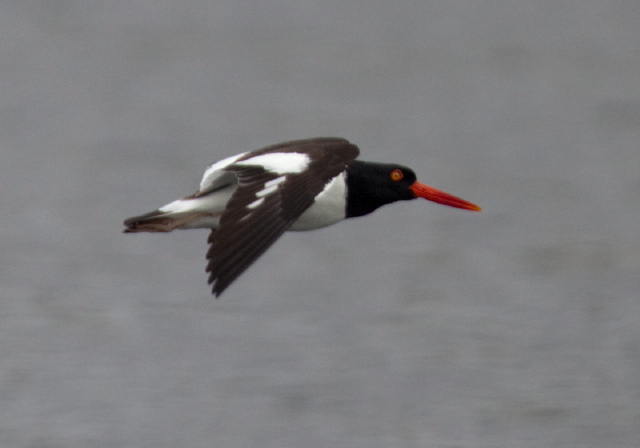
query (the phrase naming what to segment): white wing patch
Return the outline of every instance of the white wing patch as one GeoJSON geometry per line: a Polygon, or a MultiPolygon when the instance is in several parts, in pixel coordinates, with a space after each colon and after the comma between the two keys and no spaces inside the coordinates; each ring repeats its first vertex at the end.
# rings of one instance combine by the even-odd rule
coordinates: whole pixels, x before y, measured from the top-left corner
{"type": "Polygon", "coordinates": [[[214,189],[225,184],[230,177],[232,179],[235,175],[224,170],[227,167],[246,154],[248,153],[246,152],[240,154],[228,157],[209,166],[204,173],[200,185],[200,191],[214,189]]]}
{"type": "Polygon", "coordinates": [[[279,175],[286,174],[303,172],[308,166],[311,160],[307,154],[291,152],[292,153],[271,153],[260,155],[235,163],[236,165],[247,166],[262,166],[265,170],[279,175]]]}
{"type": "Polygon", "coordinates": [[[265,198],[264,197],[260,197],[260,198],[247,205],[246,208],[252,210],[250,209],[254,209],[260,206],[265,200],[265,198]]]}
{"type": "Polygon", "coordinates": [[[262,198],[274,192],[278,189],[279,184],[286,180],[286,176],[280,176],[280,177],[273,179],[269,181],[265,182],[263,189],[257,192],[256,195],[257,198],[262,198]]]}
{"type": "Polygon", "coordinates": [[[267,187],[256,193],[256,197],[261,198],[262,198],[276,191],[278,187],[277,185],[273,185],[269,187],[267,187]]]}
{"type": "Polygon", "coordinates": [[[285,181],[286,179],[286,177],[284,176],[280,176],[280,177],[273,179],[269,181],[265,182],[264,187],[267,188],[268,188],[274,185],[277,185],[285,181]]]}
{"type": "MultiPolygon", "coordinates": [[[[279,184],[283,183],[286,179],[286,176],[280,176],[276,178],[266,182],[265,183],[262,190],[258,191],[255,195],[257,199],[246,206],[247,210],[252,210],[257,208],[261,206],[265,201],[265,197],[274,192],[278,189],[279,184]]],[[[243,217],[242,219],[246,219],[251,213],[248,215],[243,217]]]]}

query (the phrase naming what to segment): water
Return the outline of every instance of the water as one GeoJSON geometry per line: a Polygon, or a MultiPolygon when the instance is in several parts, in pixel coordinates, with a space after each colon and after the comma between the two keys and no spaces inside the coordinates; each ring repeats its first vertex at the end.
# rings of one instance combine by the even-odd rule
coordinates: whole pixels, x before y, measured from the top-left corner
{"type": "Polygon", "coordinates": [[[1,187],[3,257],[0,262],[0,441],[2,447],[173,447],[178,446],[303,447],[633,447],[640,441],[640,245],[638,241],[640,142],[639,10],[633,1],[501,2],[123,2],[103,1],[5,2],[0,8],[1,187]],[[188,231],[166,235],[122,235],[121,220],[195,191],[205,166],[222,157],[285,140],[324,135],[345,136],[360,146],[363,159],[411,165],[422,181],[482,205],[480,215],[421,202],[400,203],[324,230],[286,235],[217,301],[209,295],[204,272],[207,231],[188,231]]]}

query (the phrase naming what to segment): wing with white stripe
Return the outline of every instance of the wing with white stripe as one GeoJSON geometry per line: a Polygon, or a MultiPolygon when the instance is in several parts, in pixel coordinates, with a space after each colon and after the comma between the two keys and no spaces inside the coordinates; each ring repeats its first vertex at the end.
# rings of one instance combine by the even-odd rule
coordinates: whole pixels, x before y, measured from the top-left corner
{"type": "Polygon", "coordinates": [[[226,170],[227,167],[235,162],[240,158],[246,155],[247,152],[228,157],[213,164],[208,167],[203,175],[198,192],[194,193],[194,197],[199,197],[219,188],[236,182],[236,176],[231,172],[226,170]]]}
{"type": "Polygon", "coordinates": [[[356,146],[343,139],[333,138],[319,138],[282,143],[246,154],[223,169],[238,177],[238,187],[228,203],[220,219],[220,225],[209,237],[210,246],[207,256],[208,261],[209,283],[213,283],[212,291],[217,297],[286,231],[292,224],[314,201],[315,196],[320,193],[328,182],[344,170],[347,164],[354,160],[359,152],[356,146]]]}

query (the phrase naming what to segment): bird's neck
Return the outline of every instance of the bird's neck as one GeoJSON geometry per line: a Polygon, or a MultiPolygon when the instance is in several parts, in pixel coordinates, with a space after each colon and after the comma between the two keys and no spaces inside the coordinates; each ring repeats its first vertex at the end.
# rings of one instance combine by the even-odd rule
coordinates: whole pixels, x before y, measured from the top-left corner
{"type": "Polygon", "coordinates": [[[374,211],[378,208],[393,201],[385,199],[382,195],[378,194],[379,186],[377,180],[377,176],[373,175],[382,164],[378,164],[373,162],[358,161],[354,161],[347,166],[346,182],[347,186],[346,218],[352,218],[366,215],[374,211]]]}

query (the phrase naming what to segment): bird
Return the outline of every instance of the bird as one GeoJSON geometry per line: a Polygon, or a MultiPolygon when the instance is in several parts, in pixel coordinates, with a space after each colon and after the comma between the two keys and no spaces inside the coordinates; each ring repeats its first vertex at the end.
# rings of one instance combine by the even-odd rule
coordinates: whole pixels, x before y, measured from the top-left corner
{"type": "Polygon", "coordinates": [[[367,215],[384,205],[395,202],[422,198],[449,206],[472,211],[481,211],[479,206],[419,182],[413,170],[402,165],[355,160],[360,152],[357,146],[342,137],[321,137],[285,142],[228,157],[208,166],[195,193],[169,203],[151,212],[126,219],[124,233],[152,232],[170,232],[177,229],[209,228],[206,272],[212,294],[217,298],[286,231],[305,231],[326,227],[347,219],[367,215]]]}

